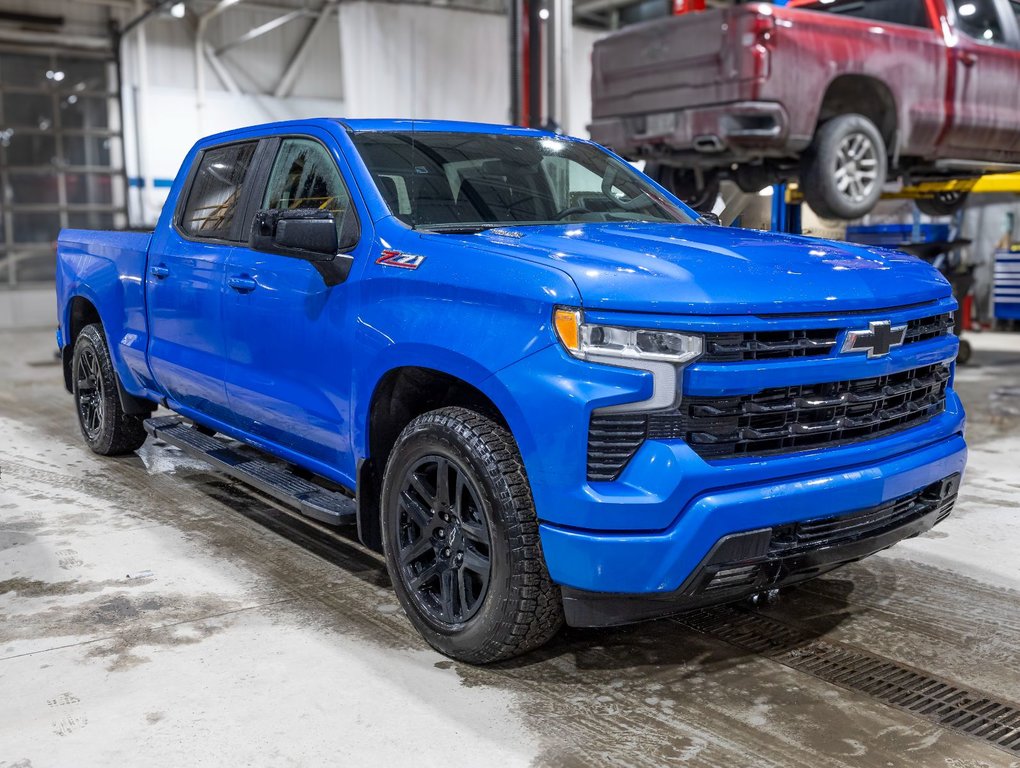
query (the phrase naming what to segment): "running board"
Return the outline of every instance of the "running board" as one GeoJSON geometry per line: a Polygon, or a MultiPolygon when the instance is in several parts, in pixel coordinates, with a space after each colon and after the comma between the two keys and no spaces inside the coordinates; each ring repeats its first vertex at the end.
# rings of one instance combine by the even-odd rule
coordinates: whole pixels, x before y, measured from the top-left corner
{"type": "Polygon", "coordinates": [[[356,520],[355,500],[339,492],[327,490],[299,476],[279,464],[263,459],[245,456],[214,436],[205,435],[177,416],[149,418],[144,423],[145,429],[152,436],[207,462],[217,469],[295,508],[301,513],[318,521],[333,525],[354,524],[356,520]]]}

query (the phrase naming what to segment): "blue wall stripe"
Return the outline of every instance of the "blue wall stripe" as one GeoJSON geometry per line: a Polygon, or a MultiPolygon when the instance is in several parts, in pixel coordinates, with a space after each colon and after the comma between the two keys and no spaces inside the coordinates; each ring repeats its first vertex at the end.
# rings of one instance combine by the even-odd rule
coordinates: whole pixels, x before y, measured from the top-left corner
{"type": "MultiPolygon", "coordinates": [[[[166,178],[156,178],[152,181],[154,188],[170,188],[175,180],[166,178]]],[[[144,180],[140,177],[129,177],[129,186],[133,188],[140,188],[144,187],[144,180]]]]}

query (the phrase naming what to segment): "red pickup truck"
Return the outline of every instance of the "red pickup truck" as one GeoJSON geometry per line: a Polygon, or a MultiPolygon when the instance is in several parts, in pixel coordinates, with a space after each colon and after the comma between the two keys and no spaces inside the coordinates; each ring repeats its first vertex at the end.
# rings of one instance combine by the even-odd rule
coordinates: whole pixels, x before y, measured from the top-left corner
{"type": "MultiPolygon", "coordinates": [[[[1020,169],[1020,0],[795,0],[785,7],[759,3],[689,14],[629,27],[596,43],[593,54],[593,139],[632,159],[647,159],[653,176],[696,204],[714,200],[720,176],[732,178],[744,191],[755,191],[781,180],[798,180],[808,203],[821,216],[852,219],[871,211],[889,178],[901,177],[906,181],[976,177],[988,172],[1020,169]]],[[[945,215],[963,202],[961,196],[948,194],[919,203],[926,212],[945,215]]]]}

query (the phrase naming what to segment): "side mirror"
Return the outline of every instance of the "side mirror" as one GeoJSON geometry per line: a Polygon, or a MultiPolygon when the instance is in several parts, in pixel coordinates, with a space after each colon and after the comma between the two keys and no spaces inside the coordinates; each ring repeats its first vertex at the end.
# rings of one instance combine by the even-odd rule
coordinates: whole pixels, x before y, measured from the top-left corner
{"type": "Polygon", "coordinates": [[[699,221],[706,224],[720,226],[721,222],[719,215],[711,212],[702,212],[699,218],[699,221]]]}
{"type": "MultiPolygon", "coordinates": [[[[255,214],[249,239],[249,246],[252,250],[292,257],[309,261],[320,272],[327,286],[339,284],[348,277],[353,257],[340,252],[344,246],[338,235],[336,221],[333,212],[314,209],[265,209],[255,214]]],[[[346,248],[353,247],[357,240],[356,234],[346,248]]]]}
{"type": "Polygon", "coordinates": [[[339,247],[335,218],[332,212],[309,209],[279,210],[259,210],[254,219],[249,245],[252,249],[300,258],[311,261],[330,260],[337,254],[339,247]]]}

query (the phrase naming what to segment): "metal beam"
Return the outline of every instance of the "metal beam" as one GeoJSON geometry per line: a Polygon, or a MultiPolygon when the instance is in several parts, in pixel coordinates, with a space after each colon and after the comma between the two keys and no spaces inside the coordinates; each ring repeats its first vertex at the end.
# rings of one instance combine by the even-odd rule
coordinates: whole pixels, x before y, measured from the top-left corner
{"type": "Polygon", "coordinates": [[[308,15],[307,11],[303,9],[298,9],[251,29],[246,33],[235,39],[220,46],[215,52],[217,56],[233,48],[251,41],[276,29],[298,18],[308,15]]]}
{"type": "Polygon", "coordinates": [[[309,49],[311,42],[317,34],[325,25],[337,5],[336,0],[325,0],[316,17],[307,30],[299,44],[273,92],[274,97],[281,98],[288,96],[293,87],[309,49]]]}
{"type": "Polygon", "coordinates": [[[231,94],[240,95],[242,92],[235,79],[226,68],[217,55],[217,54],[208,43],[203,43],[205,54],[214,72],[231,94]]]}

